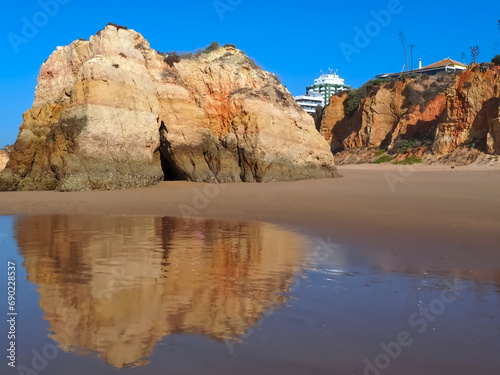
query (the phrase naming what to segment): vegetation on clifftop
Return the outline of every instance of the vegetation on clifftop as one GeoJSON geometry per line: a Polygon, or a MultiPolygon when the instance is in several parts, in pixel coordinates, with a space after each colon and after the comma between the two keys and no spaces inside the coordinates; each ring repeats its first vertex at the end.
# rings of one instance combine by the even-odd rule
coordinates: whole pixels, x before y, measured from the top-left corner
{"type": "MultiPolygon", "coordinates": [[[[221,48],[218,42],[214,41],[208,46],[204,49],[197,50],[194,54],[191,52],[180,53],[180,54],[175,51],[164,52],[158,51],[156,52],[163,57],[165,62],[171,67],[173,67],[175,63],[179,63],[181,59],[191,59],[199,56],[203,54],[207,54],[213,51],[215,51],[221,48]]],[[[226,45],[223,47],[231,47],[235,48],[235,45],[226,45]]]]}
{"type": "Polygon", "coordinates": [[[414,155],[407,156],[404,160],[393,162],[393,164],[398,165],[409,165],[418,164],[422,163],[422,159],[419,158],[414,155]]]}
{"type": "Polygon", "coordinates": [[[376,164],[386,163],[392,161],[393,159],[394,158],[389,155],[385,154],[386,155],[383,155],[374,161],[373,163],[376,164]]]}
{"type": "MultiPolygon", "coordinates": [[[[455,81],[456,74],[450,73],[441,73],[434,76],[430,76],[426,74],[418,74],[414,73],[404,77],[396,78],[382,78],[370,80],[357,89],[350,90],[344,103],[344,110],[347,116],[351,116],[358,110],[363,99],[376,94],[381,87],[388,89],[393,89],[398,80],[402,82],[406,83],[403,93],[404,99],[403,108],[410,109],[420,105],[420,111],[423,112],[429,102],[436,98],[440,93],[444,93],[455,81]]],[[[342,96],[342,91],[337,94],[342,96]]]]}
{"type": "MultiPolygon", "coordinates": [[[[387,79],[373,79],[368,81],[357,89],[349,90],[348,95],[344,108],[347,115],[352,115],[359,107],[361,101],[382,85],[388,82],[395,82],[397,79],[387,79]]],[[[338,93],[342,95],[342,91],[338,93]]]]}

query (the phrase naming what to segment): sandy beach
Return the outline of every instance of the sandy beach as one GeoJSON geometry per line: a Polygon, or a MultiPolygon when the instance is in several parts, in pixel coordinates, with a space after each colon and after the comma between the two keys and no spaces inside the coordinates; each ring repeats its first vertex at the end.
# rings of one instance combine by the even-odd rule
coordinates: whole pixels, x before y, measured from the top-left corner
{"type": "Polygon", "coordinates": [[[47,0],[30,3],[7,3],[0,85],[4,107],[0,137],[0,262],[3,266],[1,344],[4,350],[0,374],[99,375],[326,375],[500,375],[500,53],[500,1],[481,7],[443,7],[412,1],[332,3],[287,2],[286,6],[258,1],[156,2],[136,4],[47,0]],[[440,38],[459,24],[467,24],[464,38],[440,38]],[[331,20],[327,26],[310,20],[331,20]]]}
{"type": "Polygon", "coordinates": [[[218,185],[177,181],[165,182],[153,187],[121,191],[102,191],[69,193],[47,192],[5,192],[0,194],[0,215],[79,214],[183,216],[270,222],[305,234],[326,238],[354,250],[359,247],[370,248],[370,253],[363,251],[360,257],[375,257],[369,261],[387,263],[387,267],[439,270],[487,271],[500,261],[498,250],[500,195],[497,190],[500,183],[500,170],[489,168],[455,168],[435,166],[355,165],[338,168],[344,178],[299,181],[284,183],[253,184],[243,183],[218,185]]]}
{"type": "MultiPolygon", "coordinates": [[[[186,347],[184,363],[194,364],[192,373],[252,373],[323,374],[334,365],[334,372],[341,374],[374,374],[366,366],[366,360],[374,361],[381,352],[379,343],[393,341],[400,330],[412,332],[415,345],[403,351],[402,358],[393,362],[387,374],[438,373],[442,374],[497,373],[498,363],[494,361],[498,330],[496,292],[500,283],[499,221],[500,197],[498,193],[500,170],[419,166],[413,167],[357,165],[339,168],[344,178],[261,184],[242,183],[223,185],[183,182],[164,182],[154,187],[130,190],[65,193],[49,192],[6,192],[0,194],[0,215],[84,215],[77,220],[61,217],[45,217],[15,225],[15,235],[24,255],[24,263],[32,276],[44,258],[32,254],[52,253],[54,244],[62,245],[61,254],[68,254],[70,237],[85,255],[88,243],[79,239],[80,223],[86,223],[86,236],[97,241],[97,253],[102,247],[119,257],[122,253],[110,251],[111,237],[121,245],[124,255],[133,250],[144,250],[155,237],[155,226],[147,226],[126,238],[118,228],[112,235],[89,234],[88,222],[95,229],[108,219],[89,215],[136,216],[165,216],[267,222],[306,235],[312,247],[326,243],[336,250],[330,257],[308,264],[307,274],[291,299],[273,315],[263,320],[264,330],[243,340],[234,357],[222,345],[214,344],[220,359],[207,370],[203,361],[193,361],[191,356],[197,340],[186,347]],[[445,286],[457,279],[465,290],[457,303],[446,307],[446,313],[425,334],[419,335],[408,321],[423,301],[435,302],[445,286]],[[266,361],[256,361],[254,356],[263,346],[267,348],[262,356],[266,361]],[[65,225],[54,231],[50,225],[57,222],[65,225]]],[[[181,245],[168,252],[169,266],[167,281],[171,283],[179,273],[175,265],[185,263],[190,271],[192,258],[185,256],[186,242],[205,243],[199,238],[180,233],[181,245]]],[[[293,261],[294,246],[278,248],[283,239],[277,242],[267,240],[263,254],[286,254],[282,259],[293,261]]],[[[156,355],[151,365],[137,368],[137,374],[155,373],[155,366],[171,366],[171,356],[164,361],[156,355]]],[[[40,294],[47,310],[68,302],[64,297],[54,303],[51,291],[40,294]]],[[[77,294],[82,284],[68,282],[65,287],[84,301],[89,292],[77,294]]],[[[186,231],[204,223],[195,220],[183,223],[186,231]]],[[[90,269],[92,263],[75,260],[81,270],[90,269]]],[[[81,358],[65,354],[59,363],[75,361],[81,358]]],[[[157,300],[144,305],[144,311],[153,311],[157,300]]],[[[165,254],[149,250],[136,258],[147,259],[146,254],[165,254]]],[[[94,364],[96,373],[107,373],[100,364],[94,364]]],[[[72,267],[63,264],[58,272],[65,274],[72,267]]],[[[166,342],[175,342],[175,335],[165,335],[166,342]]],[[[290,244],[294,236],[282,230],[290,244]]],[[[218,291],[223,295],[232,289],[227,286],[218,291]]],[[[275,266],[270,266],[268,275],[276,275],[275,266]]],[[[153,267],[147,274],[154,275],[157,269],[153,267]]],[[[109,314],[117,314],[110,304],[109,314]]],[[[184,279],[179,285],[192,285],[184,279]]],[[[232,241],[230,236],[222,250],[232,241]]],[[[51,259],[49,265],[59,265],[51,259]]],[[[40,275],[55,273],[49,270],[40,275]]],[[[216,272],[208,266],[208,273],[216,272]]],[[[105,276],[113,272],[107,268],[105,276]]],[[[71,273],[72,280],[79,275],[71,273]]]]}

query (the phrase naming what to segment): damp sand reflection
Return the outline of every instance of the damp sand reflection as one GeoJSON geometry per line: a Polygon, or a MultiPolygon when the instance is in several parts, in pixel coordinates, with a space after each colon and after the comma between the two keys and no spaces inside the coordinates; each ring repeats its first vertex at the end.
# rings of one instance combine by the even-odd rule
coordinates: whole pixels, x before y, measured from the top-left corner
{"type": "Polygon", "coordinates": [[[135,217],[41,216],[19,218],[15,226],[15,235],[30,281],[38,286],[39,303],[50,326],[50,336],[63,350],[86,354],[94,353],[116,368],[135,367],[148,364],[150,355],[159,341],[170,334],[200,334],[217,341],[236,340],[255,325],[268,310],[279,308],[287,299],[287,292],[302,269],[304,242],[299,236],[270,225],[259,223],[188,220],[166,217],[135,217]]]}

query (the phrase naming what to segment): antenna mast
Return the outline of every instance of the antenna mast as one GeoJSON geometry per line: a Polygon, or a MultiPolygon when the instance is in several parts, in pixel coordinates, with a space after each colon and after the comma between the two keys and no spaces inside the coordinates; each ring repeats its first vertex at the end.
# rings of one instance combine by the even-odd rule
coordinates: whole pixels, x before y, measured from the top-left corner
{"type": "Polygon", "coordinates": [[[411,71],[415,70],[413,68],[413,49],[414,45],[413,44],[409,45],[411,46],[411,71]]]}
{"type": "Polygon", "coordinates": [[[403,31],[400,29],[398,29],[398,34],[403,46],[404,53],[405,59],[406,70],[408,73],[408,64],[406,51],[405,46],[405,37],[403,31]]]}

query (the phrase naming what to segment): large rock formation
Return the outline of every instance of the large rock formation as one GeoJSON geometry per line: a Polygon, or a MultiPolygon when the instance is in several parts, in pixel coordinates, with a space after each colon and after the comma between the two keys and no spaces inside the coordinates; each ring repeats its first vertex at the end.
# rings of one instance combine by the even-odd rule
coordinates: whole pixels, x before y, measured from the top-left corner
{"type": "Polygon", "coordinates": [[[166,336],[173,334],[198,334],[217,340],[236,341],[250,329],[271,310],[281,307],[288,299],[286,295],[301,272],[307,243],[298,235],[267,224],[255,223],[189,220],[178,218],[138,217],[116,217],[41,216],[20,218],[15,225],[15,235],[30,281],[37,285],[44,317],[50,325],[51,337],[64,351],[76,351],[83,354],[97,352],[100,357],[117,368],[141,366],[147,364],[155,346],[166,336]]]}
{"type": "Polygon", "coordinates": [[[111,24],[87,40],[78,40],[65,47],[59,47],[41,67],[33,107],[23,115],[24,121],[7,167],[0,175],[0,190],[78,190],[123,188],[152,185],[165,178],[218,182],[255,182],[280,181],[338,176],[328,146],[315,129],[313,119],[302,110],[274,75],[261,69],[242,52],[231,46],[212,48],[194,55],[181,57],[174,54],[161,54],[150,48],[149,43],[137,32],[111,24]]]}
{"type": "Polygon", "coordinates": [[[373,147],[391,150],[396,146],[398,141],[414,139],[427,146],[426,153],[437,157],[455,152],[459,152],[461,148],[471,148],[476,159],[480,154],[475,151],[500,155],[500,67],[489,64],[473,65],[473,66],[459,75],[442,75],[401,80],[395,80],[377,85],[372,82],[357,109],[352,110],[353,94],[344,93],[333,97],[323,114],[320,131],[331,146],[333,152],[373,147]]]}

